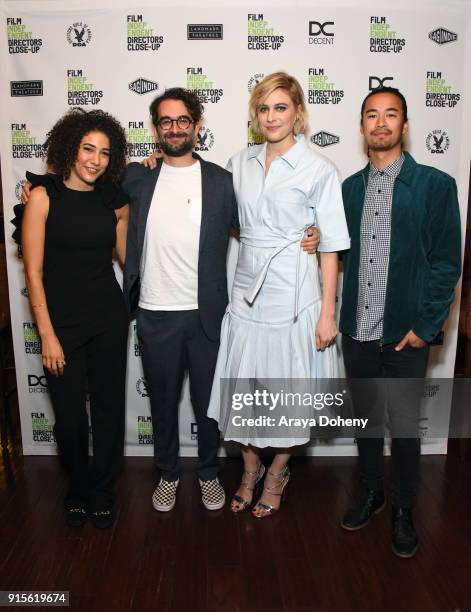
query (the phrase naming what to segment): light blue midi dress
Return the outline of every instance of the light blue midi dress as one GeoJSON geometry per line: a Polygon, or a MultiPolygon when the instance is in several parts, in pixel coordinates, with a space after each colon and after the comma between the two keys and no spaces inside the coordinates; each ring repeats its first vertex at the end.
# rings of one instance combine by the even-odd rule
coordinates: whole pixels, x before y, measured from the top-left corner
{"type": "MultiPolygon", "coordinates": [[[[232,381],[232,391],[240,382],[240,389],[246,389],[258,381],[269,387],[269,380],[320,379],[338,376],[338,353],[335,345],[318,352],[315,345],[315,328],[320,312],[322,296],[317,257],[303,251],[299,245],[307,228],[316,224],[322,237],[317,251],[333,252],[349,249],[350,242],[343,206],[339,179],[334,165],[308,147],[304,137],[298,135],[296,144],[285,154],[273,160],[265,176],[266,144],[246,148],[232,157],[228,166],[233,175],[233,183],[238,205],[240,224],[240,247],[230,301],[222,323],[220,347],[208,412],[208,416],[217,420],[225,439],[234,440],[262,448],[268,446],[287,447],[306,443],[309,439],[309,429],[301,436],[298,429],[290,435],[277,436],[277,427],[229,426],[234,410],[227,392],[227,379],[232,381]]],[[[251,411],[252,416],[263,413],[255,405],[251,411]]]]}

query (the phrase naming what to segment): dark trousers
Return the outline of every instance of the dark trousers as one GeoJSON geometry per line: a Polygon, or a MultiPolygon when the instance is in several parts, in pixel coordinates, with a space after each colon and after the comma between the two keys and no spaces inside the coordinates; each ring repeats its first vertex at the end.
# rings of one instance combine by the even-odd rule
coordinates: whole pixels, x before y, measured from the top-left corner
{"type": "Polygon", "coordinates": [[[219,444],[219,432],[216,421],[207,417],[207,412],[217,357],[219,343],[208,339],[202,328],[198,310],[180,311],[153,311],[139,308],[136,317],[137,329],[141,350],[144,373],[150,398],[154,440],[154,455],[156,464],[165,480],[172,481],[180,477],[179,450],[178,409],[185,371],[189,372],[190,393],[198,430],[198,475],[201,480],[215,479],[218,469],[217,455],[219,444]]]}
{"type": "Polygon", "coordinates": [[[405,379],[423,379],[426,374],[429,346],[417,349],[407,346],[401,351],[395,351],[396,343],[381,346],[380,341],[361,342],[344,335],[342,339],[342,349],[347,377],[351,379],[403,379],[393,382],[375,385],[373,380],[360,381],[352,380],[352,393],[355,416],[369,418],[369,424],[365,433],[357,438],[361,479],[363,486],[376,491],[383,489],[384,471],[383,449],[384,443],[383,424],[386,415],[391,433],[392,479],[392,501],[394,505],[406,508],[412,507],[415,494],[418,475],[420,452],[420,440],[417,436],[420,401],[422,386],[415,381],[405,379]],[[387,401],[386,414],[381,411],[383,401],[387,401]],[[378,437],[374,437],[374,430],[379,432],[378,437]],[[387,396],[383,395],[387,389],[387,396]]]}
{"type": "MultiPolygon", "coordinates": [[[[55,414],[54,432],[69,479],[69,489],[65,501],[67,508],[89,503],[92,511],[111,509],[114,499],[114,482],[122,461],[124,440],[125,412],[125,383],[128,323],[124,315],[117,325],[112,325],[106,330],[85,339],[83,343],[69,352],[65,352],[66,364],[63,375],[56,377],[45,370],[55,414]],[[93,443],[93,457],[89,468],[89,429],[86,402],[87,389],[90,396],[90,415],[93,443]]],[[[61,331],[56,330],[61,341],[61,331]]]]}

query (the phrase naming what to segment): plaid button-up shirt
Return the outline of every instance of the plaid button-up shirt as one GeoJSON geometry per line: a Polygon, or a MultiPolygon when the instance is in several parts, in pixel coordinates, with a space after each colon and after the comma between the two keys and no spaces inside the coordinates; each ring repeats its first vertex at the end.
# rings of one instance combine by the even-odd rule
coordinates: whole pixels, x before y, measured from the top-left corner
{"type": "Polygon", "coordinates": [[[359,286],[357,313],[357,332],[355,338],[360,341],[368,341],[380,339],[383,334],[383,320],[388,272],[391,226],[391,213],[394,182],[400,171],[404,160],[402,153],[399,158],[382,171],[378,170],[371,162],[361,222],[360,237],[361,242],[360,251],[359,286]]]}

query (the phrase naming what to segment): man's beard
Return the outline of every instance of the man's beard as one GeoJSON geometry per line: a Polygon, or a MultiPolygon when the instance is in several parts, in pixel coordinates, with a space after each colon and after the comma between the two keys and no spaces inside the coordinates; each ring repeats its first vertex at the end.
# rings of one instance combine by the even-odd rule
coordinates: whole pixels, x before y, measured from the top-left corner
{"type": "Polygon", "coordinates": [[[193,148],[193,136],[187,133],[177,132],[171,132],[159,138],[159,143],[162,150],[165,154],[171,157],[180,157],[191,151],[193,148]],[[173,145],[168,142],[167,139],[168,136],[181,136],[186,138],[181,143],[177,145],[173,145]]]}

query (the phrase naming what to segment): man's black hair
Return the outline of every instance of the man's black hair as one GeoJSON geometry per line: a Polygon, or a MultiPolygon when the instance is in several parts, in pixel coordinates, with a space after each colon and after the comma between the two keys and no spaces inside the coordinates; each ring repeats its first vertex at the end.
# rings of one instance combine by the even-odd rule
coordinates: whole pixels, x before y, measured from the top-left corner
{"type": "Polygon", "coordinates": [[[361,108],[361,120],[362,122],[364,109],[367,101],[370,97],[379,93],[388,93],[396,96],[401,102],[402,109],[403,113],[404,121],[408,121],[407,107],[407,103],[403,94],[396,88],[386,86],[375,89],[369,92],[367,96],[363,100],[361,108]]]}
{"type": "Polygon", "coordinates": [[[183,102],[187,108],[190,114],[192,119],[195,123],[199,121],[203,114],[203,106],[195,93],[187,89],[177,87],[166,89],[164,93],[156,97],[152,102],[149,108],[153,125],[157,127],[157,122],[159,118],[158,111],[160,103],[165,100],[179,100],[183,102]]]}

